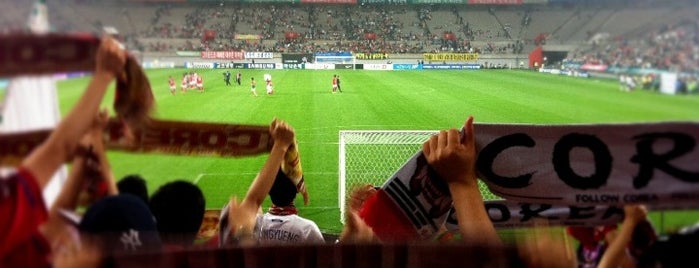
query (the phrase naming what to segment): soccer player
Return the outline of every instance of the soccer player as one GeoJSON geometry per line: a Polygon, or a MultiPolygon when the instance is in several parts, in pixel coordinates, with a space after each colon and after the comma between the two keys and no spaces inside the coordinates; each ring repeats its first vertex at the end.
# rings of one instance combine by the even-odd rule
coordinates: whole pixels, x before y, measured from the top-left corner
{"type": "Polygon", "coordinates": [[[273,94],[273,88],[271,75],[267,74],[264,75],[264,76],[266,83],[266,93],[269,95],[273,94]]]}
{"type": "Polygon", "coordinates": [[[337,88],[340,93],[342,93],[341,86],[340,76],[338,74],[337,77],[337,88]]]}
{"type": "Polygon", "coordinates": [[[186,93],[187,87],[188,87],[189,79],[189,75],[185,72],[183,75],[181,85],[181,89],[182,93],[186,93]]]}
{"type": "Polygon", "coordinates": [[[197,85],[197,76],[198,76],[196,72],[191,72],[189,76],[189,82],[188,89],[195,89],[197,85]]]}
{"type": "Polygon", "coordinates": [[[266,85],[266,92],[269,96],[270,95],[274,93],[273,84],[272,86],[272,81],[270,80],[268,80],[266,85]]]}
{"type": "Polygon", "coordinates": [[[241,83],[242,75],[240,71],[238,71],[238,73],[236,75],[236,81],[239,86],[241,85],[241,83]]]}
{"type": "Polygon", "coordinates": [[[256,92],[256,83],[253,76],[252,78],[251,76],[251,91],[254,96],[256,97],[259,95],[256,92]]]}
{"type": "Polygon", "coordinates": [[[196,75],[196,86],[199,92],[202,93],[204,91],[203,78],[201,75],[195,73],[196,75]]]}
{"type": "Polygon", "coordinates": [[[332,84],[332,93],[336,93],[336,92],[338,88],[338,82],[337,75],[333,75],[332,84]]]}
{"type": "Polygon", "coordinates": [[[176,86],[174,78],[171,76],[169,76],[169,82],[168,80],[170,91],[170,93],[173,95],[175,95],[176,90],[176,86]]]}
{"type": "Polygon", "coordinates": [[[230,86],[231,85],[230,81],[231,75],[230,71],[225,71],[227,72],[223,73],[225,84],[226,82],[226,86],[230,86]]]}

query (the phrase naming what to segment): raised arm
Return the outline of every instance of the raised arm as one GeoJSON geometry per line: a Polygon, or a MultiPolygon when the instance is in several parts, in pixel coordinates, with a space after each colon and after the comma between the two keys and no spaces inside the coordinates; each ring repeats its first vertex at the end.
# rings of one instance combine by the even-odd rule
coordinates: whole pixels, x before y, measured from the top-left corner
{"type": "Polygon", "coordinates": [[[232,242],[227,238],[230,234],[240,245],[251,244],[255,241],[252,236],[255,223],[255,216],[259,210],[262,203],[268,194],[274,182],[276,175],[280,168],[286,152],[294,140],[294,133],[293,129],[283,121],[279,121],[275,119],[270,125],[270,132],[274,141],[274,144],[266,162],[252,183],[244,199],[240,203],[236,197],[232,197],[227,206],[227,222],[228,230],[224,237],[219,237],[221,245],[232,242]]]}
{"type": "Polygon", "coordinates": [[[286,122],[275,119],[270,125],[270,132],[274,141],[274,143],[267,160],[248,190],[247,194],[241,203],[242,206],[250,206],[255,207],[255,209],[259,208],[269,192],[274,182],[276,176],[281,166],[285,154],[290,146],[293,142],[295,136],[293,128],[289,126],[286,122]]]}
{"type": "Polygon", "coordinates": [[[57,126],[52,132],[48,139],[38,147],[22,162],[21,166],[33,174],[39,186],[43,188],[60,165],[64,163],[75,150],[81,137],[85,134],[92,124],[94,115],[98,113],[98,109],[108,87],[117,74],[121,73],[124,68],[126,57],[126,53],[115,40],[109,37],[103,37],[96,57],[96,66],[89,85],[77,103],[68,114],[57,126]]]}
{"type": "MultiPolygon", "coordinates": [[[[48,221],[42,227],[42,232],[47,239],[52,245],[56,245],[59,240],[61,235],[65,230],[65,222],[61,214],[61,210],[73,211],[77,208],[79,197],[86,181],[92,179],[89,174],[90,173],[89,169],[98,169],[100,173],[98,176],[105,180],[104,182],[110,185],[114,184],[108,164],[104,155],[104,147],[102,138],[103,130],[108,118],[107,112],[103,111],[99,116],[92,120],[93,124],[89,132],[85,135],[80,143],[80,147],[73,157],[72,165],[68,179],[62,188],[56,200],[50,209],[48,221]],[[88,166],[99,163],[99,166],[88,166]]],[[[107,194],[112,195],[116,194],[116,186],[112,187],[108,186],[107,194]]]]}
{"type": "Polygon", "coordinates": [[[618,231],[613,240],[607,248],[598,265],[598,268],[616,267],[620,267],[626,257],[626,253],[625,249],[631,240],[634,230],[638,224],[646,219],[647,211],[644,205],[626,205],[624,208],[624,219],[618,231]]]}
{"type": "Polygon", "coordinates": [[[448,183],[463,240],[469,243],[498,245],[502,243],[485,209],[484,203],[478,185],[475,170],[475,161],[476,157],[475,146],[475,135],[473,129],[473,118],[469,117],[466,123],[463,139],[460,139],[459,133],[455,128],[447,131],[442,131],[423,144],[423,150],[428,162],[440,176],[444,180],[448,183]]]}

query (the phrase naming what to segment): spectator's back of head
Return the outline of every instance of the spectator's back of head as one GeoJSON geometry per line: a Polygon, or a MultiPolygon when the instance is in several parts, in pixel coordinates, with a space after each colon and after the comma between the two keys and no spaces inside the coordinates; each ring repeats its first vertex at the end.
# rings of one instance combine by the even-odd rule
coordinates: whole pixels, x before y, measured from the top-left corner
{"type": "Polygon", "coordinates": [[[146,181],[139,175],[135,174],[131,174],[133,175],[128,175],[124,177],[117,183],[117,187],[120,194],[131,194],[136,196],[143,200],[147,205],[148,201],[148,193],[146,181]]]}
{"type": "Polygon", "coordinates": [[[676,233],[662,236],[643,252],[638,259],[637,267],[687,267],[692,266],[691,263],[696,263],[696,250],[699,243],[699,224],[693,226],[684,228],[676,233]]]}
{"type": "Polygon", "coordinates": [[[155,221],[146,204],[138,198],[132,195],[121,195],[109,196],[101,199],[88,208],[79,224],[79,229],[82,234],[96,237],[100,239],[100,244],[107,255],[126,251],[135,252],[142,252],[145,250],[159,250],[161,246],[161,242],[156,227],[155,221]]]}
{"type": "Polygon", "coordinates": [[[150,208],[156,219],[158,229],[164,242],[170,244],[191,245],[196,237],[203,220],[205,209],[205,201],[202,191],[195,185],[186,181],[178,180],[163,185],[150,197],[150,208]]]}
{"type": "Polygon", "coordinates": [[[293,205],[293,203],[297,193],[296,187],[292,181],[279,169],[274,182],[270,190],[269,195],[272,202],[275,206],[286,206],[293,205]]]}

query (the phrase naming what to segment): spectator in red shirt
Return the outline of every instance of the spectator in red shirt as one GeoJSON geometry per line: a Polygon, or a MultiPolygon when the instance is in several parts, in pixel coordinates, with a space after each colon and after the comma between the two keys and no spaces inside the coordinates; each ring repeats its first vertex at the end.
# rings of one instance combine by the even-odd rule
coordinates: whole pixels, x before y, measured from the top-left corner
{"type": "Polygon", "coordinates": [[[41,227],[48,218],[47,208],[44,203],[41,191],[48,182],[55,171],[71,157],[78,145],[80,139],[86,133],[93,123],[93,116],[97,114],[99,106],[108,86],[124,68],[126,60],[126,54],[116,41],[109,37],[104,37],[97,52],[96,61],[96,67],[89,85],[82,97],[68,115],[59,123],[48,139],[30,153],[28,157],[24,159],[17,171],[6,179],[0,179],[0,236],[2,240],[0,247],[0,267],[50,267],[50,239],[55,235],[41,227]]]}

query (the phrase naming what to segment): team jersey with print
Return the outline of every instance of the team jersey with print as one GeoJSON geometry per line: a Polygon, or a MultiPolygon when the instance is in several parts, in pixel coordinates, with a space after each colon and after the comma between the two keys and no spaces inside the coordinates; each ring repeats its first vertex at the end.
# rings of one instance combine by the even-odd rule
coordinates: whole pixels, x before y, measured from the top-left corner
{"type": "Polygon", "coordinates": [[[264,213],[257,216],[256,228],[257,236],[259,244],[288,244],[311,243],[324,243],[324,239],[317,225],[312,221],[301,217],[297,215],[273,215],[269,213],[264,213]]]}
{"type": "Polygon", "coordinates": [[[39,232],[39,226],[48,219],[48,213],[43,200],[42,192],[33,175],[21,167],[16,173],[8,178],[0,178],[0,226],[0,236],[3,240],[0,244],[0,267],[49,267],[50,246],[46,240],[39,232]]]}

